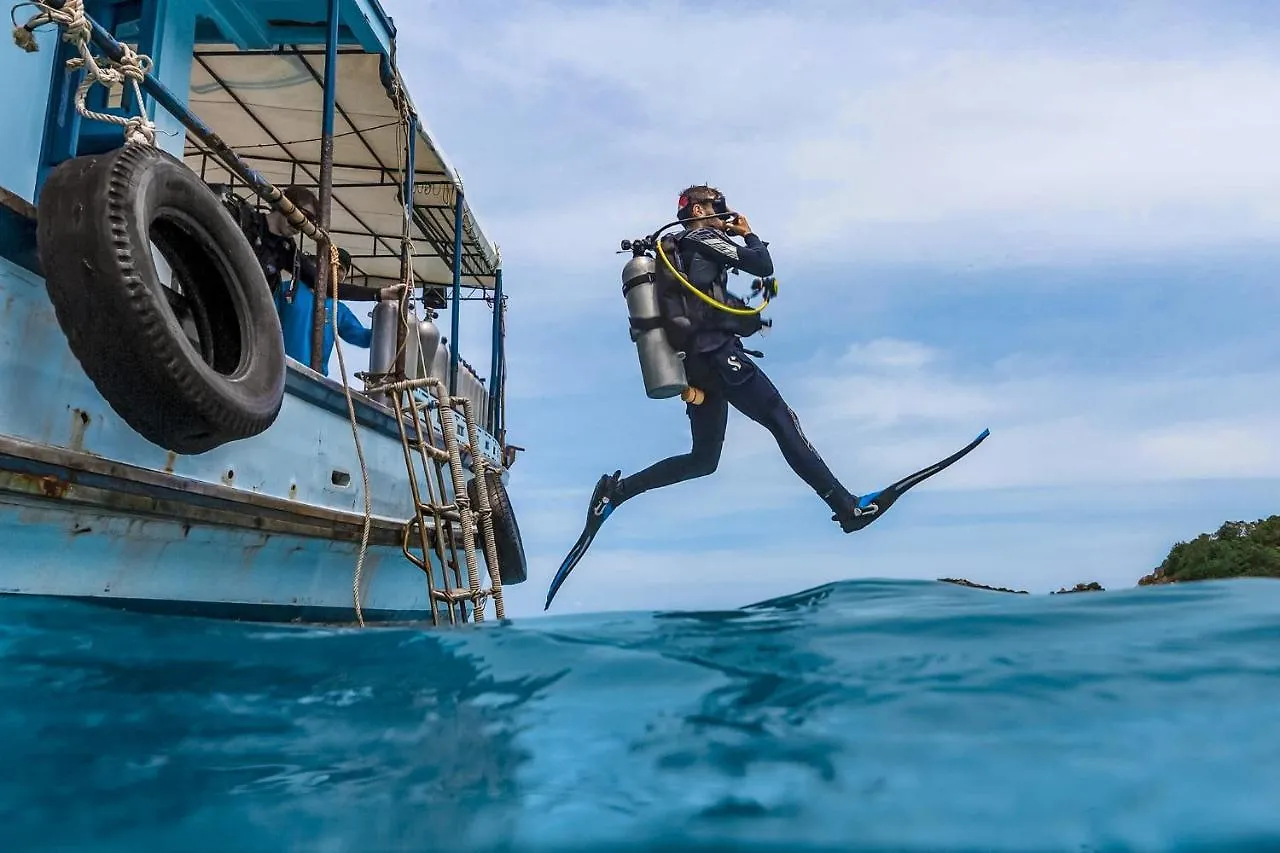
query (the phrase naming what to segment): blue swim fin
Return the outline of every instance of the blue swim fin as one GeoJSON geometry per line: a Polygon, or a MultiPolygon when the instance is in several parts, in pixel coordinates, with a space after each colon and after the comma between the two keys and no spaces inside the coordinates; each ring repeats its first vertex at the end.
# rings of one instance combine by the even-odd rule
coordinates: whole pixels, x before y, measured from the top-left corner
{"type": "Polygon", "coordinates": [[[544,607],[544,612],[548,609],[555,595],[570,573],[583,556],[604,522],[616,507],[612,499],[614,490],[620,478],[620,471],[616,471],[613,475],[603,475],[597,483],[590,503],[585,526],[580,536],[565,558],[553,579],[549,589],[544,607]]]}
{"type": "Polygon", "coordinates": [[[955,453],[939,461],[917,471],[882,489],[861,496],[847,518],[842,519],[833,515],[833,520],[840,521],[845,533],[861,530],[879,518],[904,494],[911,488],[945,469],[959,460],[977,447],[989,434],[989,429],[985,429],[973,441],[955,453]]]}

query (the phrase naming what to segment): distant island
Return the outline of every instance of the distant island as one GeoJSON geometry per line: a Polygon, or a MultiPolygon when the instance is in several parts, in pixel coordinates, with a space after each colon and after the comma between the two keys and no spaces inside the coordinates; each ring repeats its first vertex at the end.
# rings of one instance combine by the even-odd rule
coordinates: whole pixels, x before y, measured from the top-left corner
{"type": "Polygon", "coordinates": [[[991,586],[977,583],[961,578],[939,578],[938,582],[948,583],[978,589],[1001,592],[1019,594],[1030,594],[1025,590],[1015,590],[1007,588],[991,586]]]}
{"type": "MultiPolygon", "coordinates": [[[[996,587],[978,583],[962,578],[939,578],[938,581],[971,588],[1015,594],[1030,594],[1025,590],[1018,590],[1002,587],[996,587]]],[[[1096,582],[1077,583],[1073,588],[1063,588],[1049,594],[1062,594],[1092,591],[1104,591],[1103,587],[1096,582]]]]}
{"type": "Polygon", "coordinates": [[[1241,577],[1280,577],[1280,514],[1252,522],[1226,521],[1214,534],[1202,534],[1190,541],[1175,544],[1163,562],[1155,570],[1138,581],[1140,586],[1241,577]]]}
{"type": "Polygon", "coordinates": [[[1073,588],[1062,588],[1052,594],[1063,594],[1096,591],[1105,591],[1105,588],[1101,586],[1097,581],[1085,583],[1077,583],[1073,588]]]}
{"type": "MultiPolygon", "coordinates": [[[[1202,534],[1190,541],[1175,544],[1163,562],[1151,573],[1139,579],[1138,585],[1143,586],[1240,577],[1280,577],[1280,514],[1252,522],[1227,521],[1213,534],[1202,534]]],[[[986,585],[961,578],[938,578],[942,582],[978,589],[1017,594],[1030,594],[1026,591],[986,585]]],[[[1105,590],[1098,582],[1087,582],[1049,593],[1054,595],[1105,590]]]]}

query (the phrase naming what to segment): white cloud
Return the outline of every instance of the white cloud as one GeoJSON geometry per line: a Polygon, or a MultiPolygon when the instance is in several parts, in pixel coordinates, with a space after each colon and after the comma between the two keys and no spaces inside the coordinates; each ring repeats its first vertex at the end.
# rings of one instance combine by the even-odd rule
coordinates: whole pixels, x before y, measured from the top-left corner
{"type": "MultiPolygon", "coordinates": [[[[1280,446],[1272,438],[1280,432],[1280,400],[1260,390],[1280,383],[1280,373],[1272,369],[1229,374],[1168,371],[1164,374],[1080,374],[1006,364],[1003,370],[964,374],[946,369],[947,359],[934,354],[890,369],[849,357],[824,374],[810,364],[811,378],[795,377],[795,407],[805,421],[806,431],[836,469],[896,478],[952,451],[985,426],[993,433],[979,451],[930,483],[933,489],[987,489],[1032,486],[1109,485],[1209,478],[1280,478],[1280,446]]],[[[849,352],[875,352],[875,344],[849,352]]]]}
{"type": "Polygon", "coordinates": [[[848,346],[840,361],[842,365],[864,370],[879,369],[889,370],[904,369],[919,369],[935,361],[938,354],[933,348],[919,342],[887,338],[882,338],[862,344],[856,343],[848,346]]]}
{"type": "Polygon", "coordinates": [[[1262,478],[1280,475],[1280,445],[1276,440],[1280,419],[1273,411],[1256,420],[1217,418],[1180,422],[1145,430],[1134,448],[1136,462],[1163,479],[1262,478]]]}
{"type": "Polygon", "coordinates": [[[964,252],[963,241],[979,240],[985,251],[1027,257],[1050,251],[1060,258],[1069,250],[1184,248],[1189,244],[1214,245],[1268,237],[1277,223],[1280,170],[1269,153],[1280,139],[1280,117],[1256,107],[1280,80],[1280,64],[1245,59],[1166,62],[1087,56],[973,54],[943,58],[880,87],[844,94],[829,126],[809,133],[790,154],[792,175],[811,184],[828,216],[783,234],[798,246],[815,247],[834,240],[856,239],[859,252],[880,253],[875,238],[895,231],[946,242],[947,252],[964,252]],[[858,236],[865,227],[873,228],[871,238],[858,236]]]}
{"type": "MultiPolygon", "coordinates": [[[[1271,153],[1280,141],[1280,115],[1264,107],[1280,84],[1280,59],[1254,35],[1207,26],[1190,11],[1132,4],[1089,20],[1083,12],[949,10],[876,12],[856,4],[806,4],[779,9],[652,2],[603,4],[571,11],[556,3],[516,3],[498,20],[478,10],[445,25],[435,19],[405,26],[406,40],[435,52],[426,67],[467,74],[467,110],[479,102],[522,104],[520,111],[487,111],[475,121],[508,140],[520,132],[522,146],[503,171],[520,189],[518,204],[490,217],[513,261],[551,263],[559,234],[602,252],[627,233],[669,215],[674,192],[686,182],[712,177],[785,254],[837,249],[858,259],[1005,264],[1046,258],[1070,262],[1112,252],[1191,249],[1270,239],[1280,219],[1280,162],[1271,153]]],[[[504,195],[506,188],[475,188],[479,194],[504,195]]]]}

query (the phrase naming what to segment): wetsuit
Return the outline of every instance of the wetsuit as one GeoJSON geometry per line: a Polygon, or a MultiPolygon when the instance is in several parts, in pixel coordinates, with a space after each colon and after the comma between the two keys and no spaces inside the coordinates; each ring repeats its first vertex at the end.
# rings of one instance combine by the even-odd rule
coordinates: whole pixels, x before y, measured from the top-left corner
{"type": "MultiPolygon", "coordinates": [[[[668,458],[624,479],[619,471],[601,476],[592,494],[583,531],[552,579],[543,610],[548,609],[555,595],[585,553],[606,519],[623,501],[649,490],[714,473],[719,463],[730,405],[771,432],[789,466],[832,508],[833,518],[846,533],[860,530],[882,516],[906,491],[953,464],[980,444],[988,435],[986,429],[966,447],[885,487],[856,498],[840,484],[805,437],[795,415],[770,380],[746,352],[735,329],[747,335],[756,325],[753,321],[707,305],[685,290],[674,312],[668,309],[677,346],[686,352],[685,366],[689,384],[705,391],[701,405],[685,404],[693,438],[691,452],[668,458]],[[691,321],[692,332],[673,321],[682,315],[691,321]]],[[[680,235],[678,252],[690,283],[724,303],[726,271],[731,267],[762,277],[772,275],[772,262],[766,245],[754,234],[745,235],[745,248],[712,229],[699,229],[680,235]]],[[[660,299],[676,298],[666,292],[660,299]]]]}
{"type": "MultiPolygon", "coordinates": [[[[609,494],[614,505],[649,490],[711,474],[717,469],[724,443],[729,405],[769,430],[790,467],[838,514],[846,514],[857,499],[845,490],[804,435],[797,418],[766,374],[745,351],[739,337],[725,327],[732,327],[737,319],[689,294],[685,295],[685,305],[696,326],[687,343],[685,365],[689,384],[706,392],[701,405],[685,404],[692,435],[691,452],[670,457],[615,483],[609,494]]],[[[744,236],[745,246],[734,243],[724,234],[708,227],[684,232],[678,242],[681,258],[689,283],[722,299],[729,267],[756,276],[771,276],[774,268],[766,243],[752,232],[744,236]]]]}

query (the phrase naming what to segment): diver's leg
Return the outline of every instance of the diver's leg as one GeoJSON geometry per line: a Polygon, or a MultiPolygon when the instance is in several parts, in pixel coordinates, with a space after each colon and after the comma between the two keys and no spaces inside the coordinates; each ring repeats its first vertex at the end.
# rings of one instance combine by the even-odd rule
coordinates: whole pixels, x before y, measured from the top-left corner
{"type": "Polygon", "coordinates": [[[803,433],[798,418],[764,371],[738,347],[730,346],[717,352],[715,363],[722,379],[728,402],[748,417],[766,428],[773,436],[785,460],[792,469],[833,510],[843,527],[846,517],[851,517],[858,500],[839,481],[803,433]]]}
{"type": "Polygon", "coordinates": [[[728,403],[722,395],[708,392],[701,406],[686,404],[686,411],[690,421],[692,448],[690,453],[664,459],[644,470],[623,480],[620,471],[604,475],[598,480],[592,495],[585,526],[579,538],[563,561],[549,588],[544,609],[549,607],[557,591],[584,554],[605,521],[616,507],[626,500],[648,490],[710,474],[717,468],[721,453],[727,420],[728,403]]]}
{"type": "Polygon", "coordinates": [[[728,406],[726,399],[720,394],[709,392],[701,405],[685,404],[690,424],[692,443],[690,452],[661,460],[643,470],[624,478],[615,480],[610,491],[610,498],[615,506],[632,497],[653,489],[709,475],[716,471],[720,459],[726,430],[728,406]]]}

